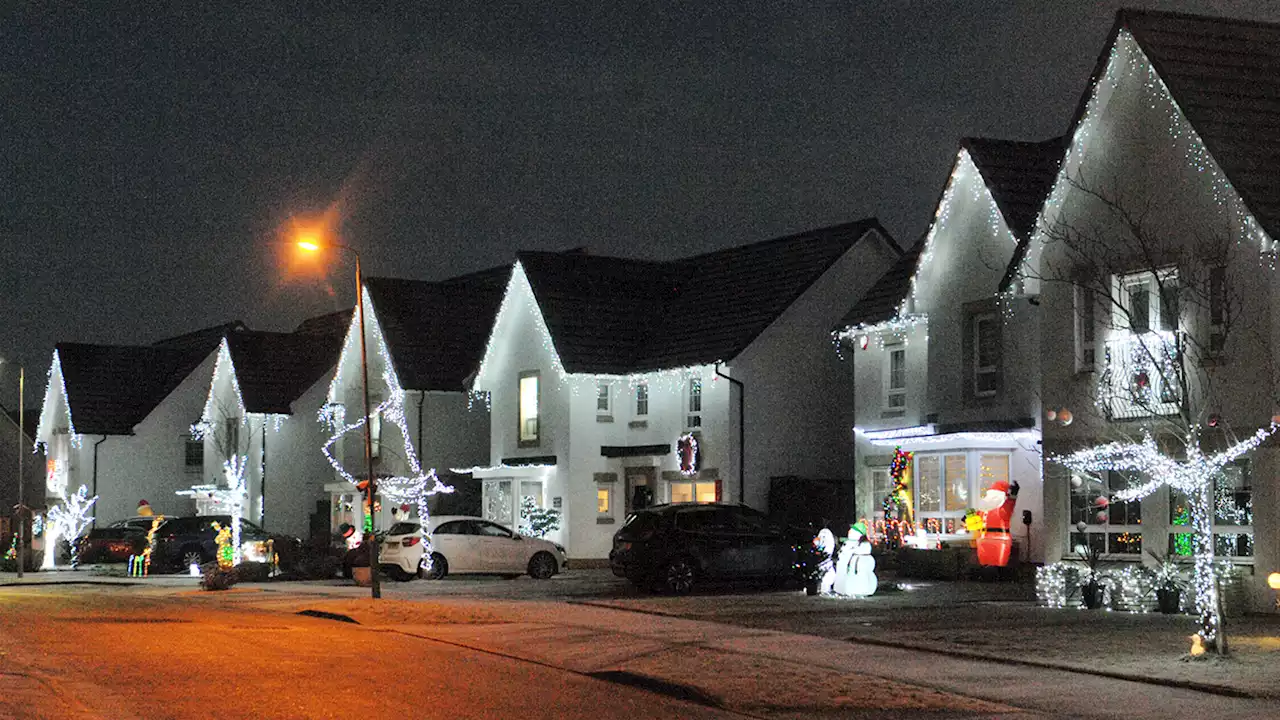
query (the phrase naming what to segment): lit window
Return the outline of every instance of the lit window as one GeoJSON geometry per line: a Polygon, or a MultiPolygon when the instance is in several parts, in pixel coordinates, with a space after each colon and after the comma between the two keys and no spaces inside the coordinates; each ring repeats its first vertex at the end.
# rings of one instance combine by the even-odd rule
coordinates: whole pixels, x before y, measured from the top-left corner
{"type": "Polygon", "coordinates": [[[701,427],[702,393],[702,379],[699,377],[693,377],[689,379],[688,388],[688,413],[686,421],[686,427],[691,429],[701,427]]]}
{"type": "Polygon", "coordinates": [[[598,517],[609,517],[612,513],[612,488],[603,486],[597,487],[597,513],[598,517]]]}
{"type": "MultiPolygon", "coordinates": [[[[1227,557],[1252,557],[1254,553],[1253,530],[1253,507],[1250,465],[1246,459],[1224,468],[1214,483],[1213,532],[1216,555],[1227,557]]],[[[1190,504],[1184,493],[1170,489],[1170,520],[1169,555],[1174,556],[1193,556],[1195,551],[1191,522],[1190,504]]]]}
{"type": "Polygon", "coordinates": [[[1079,546],[1104,553],[1138,555],[1142,554],[1142,508],[1140,499],[1123,502],[1108,501],[1118,492],[1138,483],[1138,478],[1126,472],[1106,471],[1097,476],[1079,475],[1072,481],[1069,520],[1070,536],[1069,553],[1079,546]],[[1078,525],[1085,522],[1086,530],[1080,533],[1078,525]]]}
{"type": "Polygon", "coordinates": [[[1158,272],[1144,271],[1116,277],[1115,296],[1119,299],[1114,326],[1118,328],[1127,328],[1131,333],[1140,334],[1155,330],[1170,332],[1178,330],[1180,311],[1178,277],[1174,270],[1164,270],[1158,272]]]}
{"type": "Polygon", "coordinates": [[[647,381],[640,381],[635,386],[635,416],[640,417],[648,416],[649,411],[649,389],[647,381]]]}
{"type": "Polygon", "coordinates": [[[670,503],[689,503],[693,502],[704,503],[709,503],[718,501],[715,482],[706,482],[685,481],[670,483],[670,503]]]}
{"type": "Polygon", "coordinates": [[[540,438],[539,417],[539,373],[534,371],[521,373],[519,377],[519,405],[518,410],[519,436],[518,445],[522,447],[537,446],[540,438]]]}
{"type": "Polygon", "coordinates": [[[600,379],[597,383],[597,414],[602,415],[606,415],[610,414],[611,406],[611,382],[600,379]]]}
{"type": "Polygon", "coordinates": [[[906,377],[905,348],[899,347],[888,349],[888,360],[886,376],[886,407],[890,409],[903,409],[906,405],[906,377]]]}

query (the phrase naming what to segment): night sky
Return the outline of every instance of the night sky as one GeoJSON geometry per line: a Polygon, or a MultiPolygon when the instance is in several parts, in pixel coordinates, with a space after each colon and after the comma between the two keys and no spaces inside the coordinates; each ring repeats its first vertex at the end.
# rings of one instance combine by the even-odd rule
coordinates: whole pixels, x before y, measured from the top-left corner
{"type": "MultiPolygon", "coordinates": [[[[435,279],[510,261],[515,250],[585,247],[596,253],[651,257],[680,256],[874,215],[906,246],[924,231],[961,135],[1037,140],[1064,132],[1120,4],[1081,0],[865,0],[747,3],[619,3],[591,1],[538,10],[493,2],[420,3],[449,7],[398,12],[356,9],[362,3],[314,3],[317,12],[287,12],[270,3],[205,3],[174,11],[93,12],[39,2],[0,11],[0,239],[0,355],[28,366],[28,403],[39,403],[54,342],[141,343],[238,318],[256,329],[287,330],[308,316],[349,306],[354,295],[351,264],[329,264],[327,275],[299,271],[275,242],[290,220],[338,208],[344,240],[362,251],[366,274],[435,279]]],[[[1250,0],[1135,1],[1126,5],[1280,21],[1280,4],[1250,0]]],[[[0,365],[0,402],[16,402],[16,372],[0,365]]]]}

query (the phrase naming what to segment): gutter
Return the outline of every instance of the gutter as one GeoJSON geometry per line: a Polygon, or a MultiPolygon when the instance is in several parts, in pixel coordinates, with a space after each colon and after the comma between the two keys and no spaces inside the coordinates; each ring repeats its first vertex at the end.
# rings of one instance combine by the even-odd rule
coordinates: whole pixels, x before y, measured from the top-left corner
{"type": "Polygon", "coordinates": [[[739,504],[745,504],[745,383],[720,372],[720,363],[716,362],[714,370],[716,376],[726,379],[739,390],[739,427],[738,450],[739,480],[739,504]]]}

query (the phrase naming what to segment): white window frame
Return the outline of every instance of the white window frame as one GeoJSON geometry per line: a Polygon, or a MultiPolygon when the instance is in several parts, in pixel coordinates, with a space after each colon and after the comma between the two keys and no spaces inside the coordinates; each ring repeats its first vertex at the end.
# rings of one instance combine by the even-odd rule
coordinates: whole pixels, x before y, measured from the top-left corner
{"type": "MultiPolygon", "coordinates": [[[[1166,289],[1172,287],[1176,295],[1178,279],[1176,268],[1156,271],[1141,271],[1124,274],[1118,274],[1113,277],[1113,285],[1114,295],[1119,301],[1118,307],[1113,308],[1113,326],[1135,334],[1142,334],[1153,331],[1176,332],[1180,329],[1180,317],[1175,317],[1171,327],[1167,327],[1169,319],[1164,317],[1166,309],[1160,291],[1163,285],[1166,289]],[[1147,289],[1147,321],[1145,329],[1133,330],[1130,320],[1133,313],[1131,289],[1145,285],[1147,289]]],[[[1180,306],[1175,313],[1181,315],[1180,306]]]]}
{"type": "Polygon", "coordinates": [[[906,347],[905,343],[885,344],[885,360],[883,373],[885,406],[887,411],[905,411],[907,402],[907,366],[906,347]],[[901,387],[894,387],[893,359],[897,353],[901,353],[902,362],[901,387]]]}
{"type": "Polygon", "coordinates": [[[650,389],[647,380],[641,380],[636,382],[633,395],[634,399],[635,418],[645,418],[649,415],[650,393],[650,389]]]}
{"type": "Polygon", "coordinates": [[[971,327],[973,346],[973,355],[972,359],[973,369],[972,385],[974,397],[981,398],[990,398],[996,396],[999,383],[999,371],[1002,354],[1002,346],[1001,328],[999,316],[994,313],[983,313],[972,316],[971,327]],[[994,364],[984,366],[980,364],[981,346],[981,327],[983,323],[988,323],[993,327],[996,337],[994,348],[994,364]],[[985,376],[994,376],[993,387],[989,390],[982,390],[979,378],[985,376]]]}
{"type": "MultiPolygon", "coordinates": [[[[966,532],[962,532],[964,515],[983,494],[982,461],[983,456],[1005,456],[1008,470],[1007,481],[1013,481],[1013,450],[1005,448],[964,448],[916,453],[913,458],[913,486],[911,490],[916,521],[920,529],[933,538],[949,539],[973,537],[966,532]],[[965,475],[964,484],[967,494],[967,502],[961,508],[951,508],[946,505],[945,491],[947,480],[946,457],[965,456],[965,475]],[[938,492],[941,510],[927,511],[921,509],[919,462],[923,458],[937,458],[939,466],[938,486],[934,489],[938,492]],[[948,520],[953,524],[954,531],[947,532],[948,520]]],[[[881,509],[878,504],[872,508],[873,514],[881,509]]],[[[883,497],[873,499],[877,504],[883,497]]]]}
{"type": "Polygon", "coordinates": [[[688,410],[685,421],[685,427],[689,430],[701,429],[702,419],[703,383],[702,378],[698,376],[691,376],[686,385],[686,406],[688,410]]]}
{"type": "Polygon", "coordinates": [[[519,372],[517,386],[517,447],[525,448],[530,447],[539,447],[541,438],[541,417],[540,413],[541,395],[541,371],[531,370],[519,372]],[[526,409],[524,405],[524,389],[525,381],[532,379],[534,383],[534,398],[532,412],[526,417],[526,409]],[[531,419],[534,424],[534,430],[530,433],[526,433],[526,425],[531,419]]]}
{"type": "Polygon", "coordinates": [[[1076,372],[1093,372],[1096,367],[1098,350],[1097,345],[1098,334],[1097,329],[1096,301],[1089,289],[1076,283],[1073,287],[1073,303],[1075,311],[1074,328],[1076,372]]]}
{"type": "MultiPolygon", "coordinates": [[[[1254,523],[1244,524],[1224,524],[1219,521],[1215,506],[1212,530],[1214,537],[1216,556],[1239,564],[1252,563],[1257,552],[1256,542],[1252,542],[1254,555],[1229,555],[1221,552],[1217,547],[1218,538],[1227,535],[1246,535],[1254,538],[1254,523]]],[[[1168,528],[1171,544],[1173,536],[1193,532],[1189,525],[1175,525],[1171,517],[1175,499],[1173,490],[1166,488],[1169,509],[1168,528]]],[[[1248,478],[1251,505],[1257,488],[1253,485],[1253,469],[1251,460],[1246,458],[1230,466],[1248,478]]],[[[1169,551],[1169,557],[1178,560],[1192,560],[1191,556],[1175,555],[1169,551]]],[[[1215,482],[1214,493],[1214,501],[1216,507],[1221,489],[1215,482]]]]}
{"type": "Polygon", "coordinates": [[[674,490],[678,487],[688,486],[693,502],[700,503],[704,503],[715,502],[715,492],[716,480],[699,480],[695,478],[690,478],[685,480],[673,480],[667,483],[668,502],[678,502],[674,498],[675,494],[674,490]],[[710,500],[699,499],[699,490],[705,490],[710,487],[712,495],[710,500]]]}
{"type": "Polygon", "coordinates": [[[612,414],[612,381],[601,379],[597,380],[596,413],[599,416],[607,416],[612,414]],[[600,405],[603,400],[603,407],[600,405]]]}
{"type": "MultiPolygon", "coordinates": [[[[1086,537],[1099,534],[1103,539],[1102,546],[1105,555],[1126,558],[1139,558],[1147,547],[1144,534],[1151,509],[1139,498],[1125,503],[1137,503],[1142,517],[1137,524],[1121,524],[1112,522],[1114,509],[1111,504],[1104,508],[1093,505],[1088,510],[1089,515],[1083,533],[1086,537]],[[1138,553],[1113,551],[1110,538],[1111,534],[1121,534],[1136,535],[1139,539],[1139,549],[1138,553]],[[1108,516],[1106,524],[1095,521],[1097,513],[1105,510],[1108,516]]],[[[1066,557],[1075,557],[1075,543],[1071,536],[1081,534],[1072,515],[1072,497],[1073,486],[1069,491],[1067,511],[1066,515],[1068,539],[1066,557]]],[[[1111,474],[1117,471],[1103,471],[1102,478],[1106,484],[1104,494],[1109,497],[1116,492],[1111,474]]],[[[1089,478],[1081,476],[1082,485],[1090,482],[1089,478]]],[[[1085,493],[1086,498],[1104,493],[1085,493]]]]}

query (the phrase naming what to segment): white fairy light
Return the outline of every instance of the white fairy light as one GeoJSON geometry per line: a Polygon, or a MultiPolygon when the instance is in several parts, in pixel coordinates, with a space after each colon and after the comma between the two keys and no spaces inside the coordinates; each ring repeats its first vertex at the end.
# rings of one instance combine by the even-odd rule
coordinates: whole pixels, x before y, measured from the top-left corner
{"type": "MultiPolygon", "coordinates": [[[[78,449],[81,445],[81,436],[76,431],[72,416],[70,399],[66,388],[64,375],[62,369],[59,353],[55,348],[47,375],[47,381],[43,407],[50,407],[54,400],[53,394],[55,390],[59,391],[63,400],[71,447],[78,449]]],[[[46,427],[46,422],[52,422],[52,418],[47,418],[42,409],[40,420],[36,429],[36,438],[43,438],[51,436],[52,429],[46,427]]],[[[37,439],[33,451],[38,452],[44,444],[47,454],[47,442],[37,439]]]]}
{"type": "Polygon", "coordinates": [[[76,541],[94,519],[89,513],[99,496],[88,497],[88,487],[82,484],[76,492],[48,510],[48,520],[49,528],[46,532],[44,568],[53,568],[56,564],[57,541],[62,538],[68,540],[71,550],[71,561],[73,567],[78,565],[78,545],[76,541]]]}

